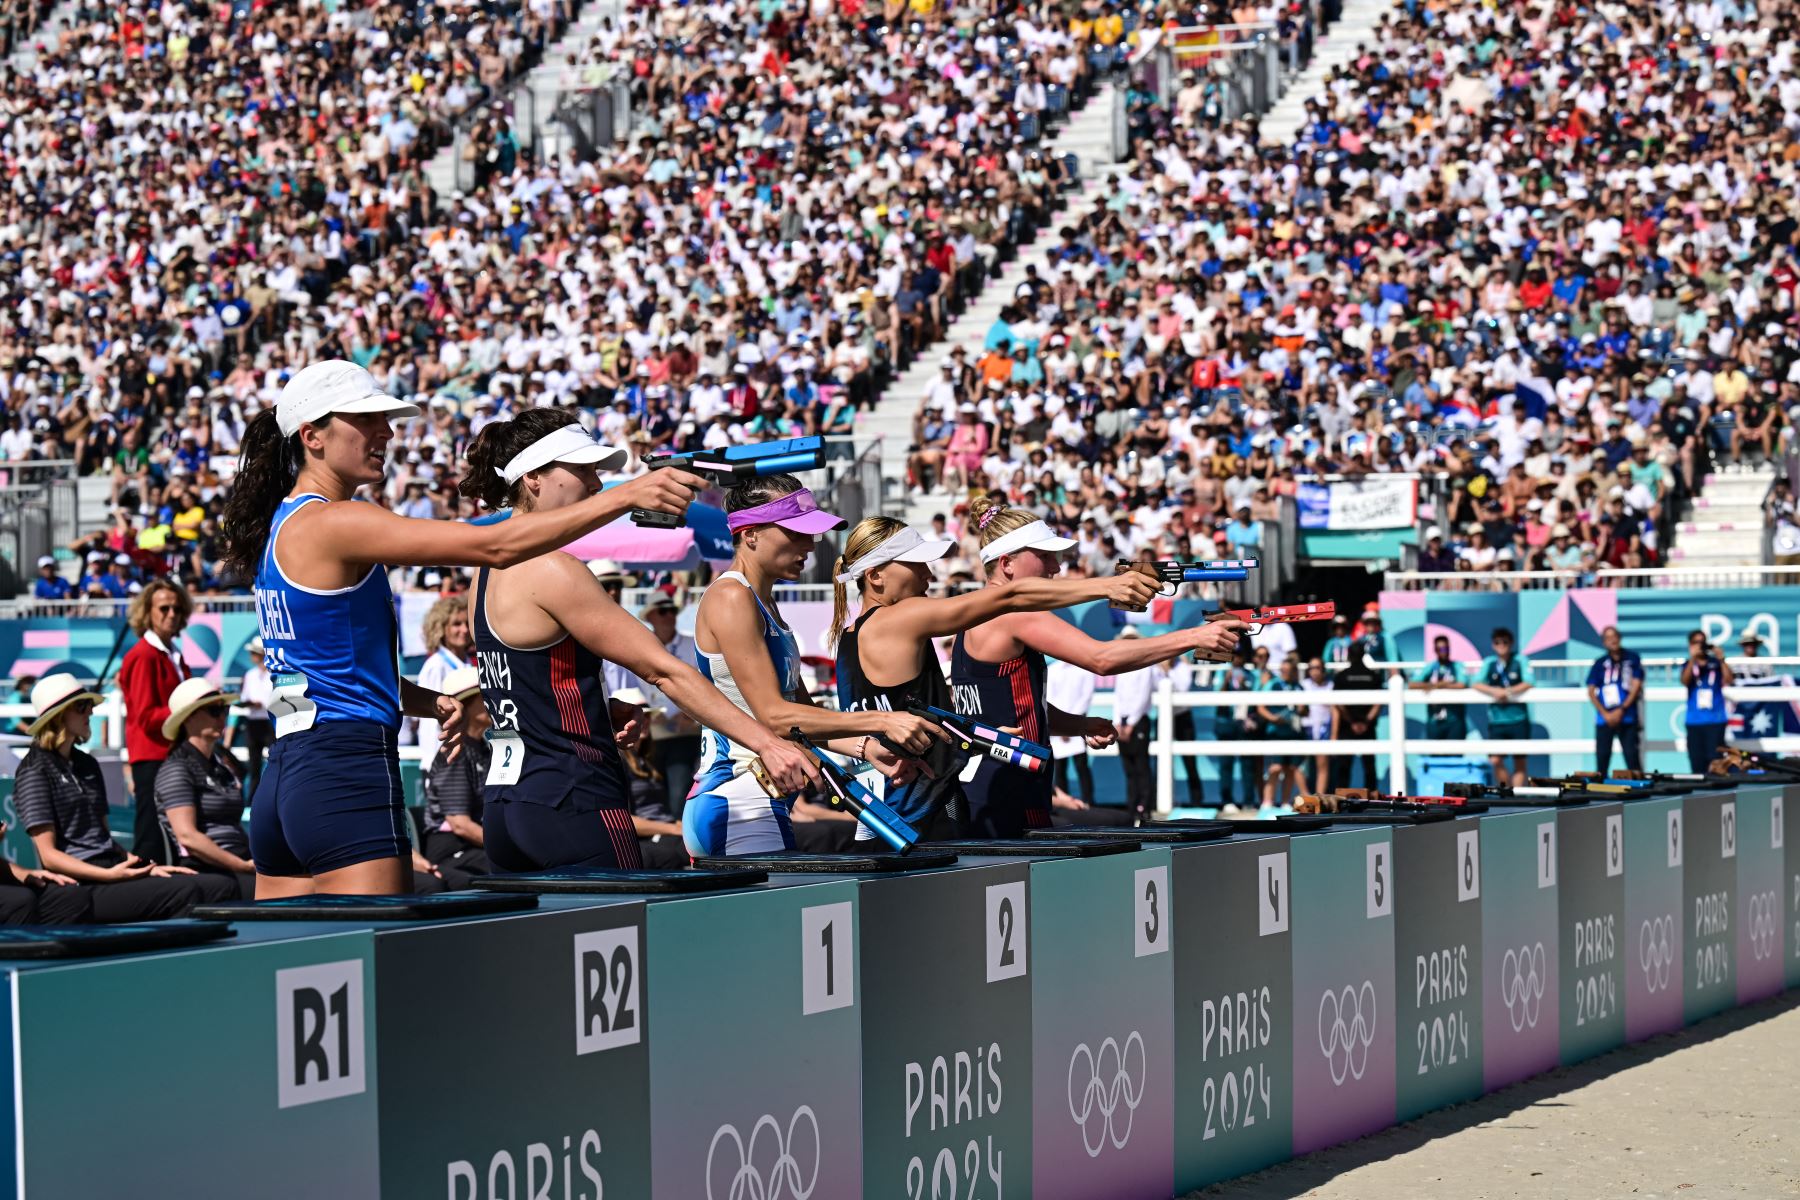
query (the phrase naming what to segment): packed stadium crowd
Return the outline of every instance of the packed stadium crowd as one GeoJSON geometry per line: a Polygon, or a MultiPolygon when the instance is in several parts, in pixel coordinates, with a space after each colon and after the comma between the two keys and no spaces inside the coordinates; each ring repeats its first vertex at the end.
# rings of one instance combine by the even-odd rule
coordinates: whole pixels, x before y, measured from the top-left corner
{"type": "MultiPolygon", "coordinates": [[[[1133,156],[1056,214],[1073,172],[1040,139],[1151,27],[1196,23],[1200,10],[1088,0],[1074,6],[745,5],[630,9],[579,56],[628,78],[635,112],[630,142],[545,162],[521,144],[497,93],[540,56],[570,15],[559,3],[121,7],[39,29],[36,61],[5,81],[7,192],[0,255],[12,316],[0,333],[5,459],[70,457],[113,480],[115,527],[80,549],[92,579],[172,567],[200,590],[219,587],[213,521],[244,426],[300,363],[342,355],[428,408],[397,437],[384,501],[415,515],[467,514],[453,487],[466,441],[488,421],[538,403],[578,405],[603,439],[641,453],[810,432],[847,432],[896,369],[942,336],[952,314],[1046,220],[1056,232],[978,348],[952,350],[919,407],[909,483],[918,490],[999,490],[1078,535],[1083,558],[1154,548],[1206,557],[1248,548],[1302,478],[1405,470],[1447,481],[1425,570],[1637,566],[1661,562],[1669,514],[1710,464],[1777,452],[1800,394],[1792,296],[1800,91],[1790,7],[1700,3],[1666,11],[1399,5],[1328,84],[1289,145],[1261,145],[1253,120],[1224,122],[1208,61],[1185,57],[1169,103],[1132,89],[1133,156]],[[434,194],[421,164],[453,144],[474,168],[469,190],[434,194]]],[[[1297,8],[1232,12],[1293,23],[1297,8]]]]}

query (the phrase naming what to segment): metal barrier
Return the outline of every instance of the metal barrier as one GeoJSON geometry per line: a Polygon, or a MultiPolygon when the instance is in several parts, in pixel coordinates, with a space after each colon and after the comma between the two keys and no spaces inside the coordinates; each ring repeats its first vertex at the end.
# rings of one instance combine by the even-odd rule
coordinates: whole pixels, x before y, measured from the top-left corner
{"type": "MultiPolygon", "coordinates": [[[[1413,738],[1406,735],[1406,706],[1483,705],[1495,703],[1489,696],[1472,690],[1415,690],[1396,678],[1386,688],[1286,693],[1198,691],[1176,694],[1167,679],[1160,684],[1155,699],[1156,810],[1164,815],[1173,811],[1175,794],[1174,765],[1177,757],[1373,757],[1385,759],[1389,791],[1406,792],[1408,756],[1444,755],[1478,759],[1495,756],[1587,753],[1595,747],[1592,737],[1505,740],[1472,736],[1462,740],[1413,738]],[[1330,740],[1176,740],[1173,733],[1177,710],[1214,709],[1270,701],[1285,707],[1384,705],[1388,732],[1379,738],[1330,740]]],[[[1727,700],[1758,703],[1800,700],[1800,687],[1735,687],[1723,689],[1727,700]]],[[[1533,688],[1525,704],[1591,705],[1586,688],[1533,688]]],[[[1800,753],[1800,735],[1732,740],[1732,744],[1745,749],[1777,753],[1800,753]]],[[[1678,686],[1653,686],[1643,689],[1646,701],[1685,701],[1687,690],[1678,686]]],[[[1685,739],[1643,739],[1642,752],[1685,751],[1685,739]]],[[[1111,712],[1112,693],[1096,694],[1094,707],[1111,712]]],[[[1118,754],[1116,746],[1088,752],[1102,757],[1118,754]]]]}
{"type": "Polygon", "coordinates": [[[1800,584],[1800,566],[1726,566],[1722,567],[1599,569],[1590,573],[1579,570],[1431,572],[1414,570],[1385,572],[1384,589],[1392,591],[1511,591],[1560,589],[1582,586],[1650,588],[1678,590],[1757,587],[1800,584]]]}

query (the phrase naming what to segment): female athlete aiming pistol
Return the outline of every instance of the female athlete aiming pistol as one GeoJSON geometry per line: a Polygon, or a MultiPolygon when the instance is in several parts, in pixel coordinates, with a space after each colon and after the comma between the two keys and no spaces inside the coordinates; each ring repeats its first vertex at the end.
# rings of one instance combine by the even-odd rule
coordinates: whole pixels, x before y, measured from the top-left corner
{"type": "MultiPolygon", "coordinates": [[[[926,595],[931,579],[929,564],[949,551],[949,541],[931,540],[892,517],[876,516],[864,519],[850,533],[836,568],[835,609],[831,635],[838,640],[838,684],[842,709],[905,712],[915,704],[959,712],[932,646],[932,638],[954,635],[1006,614],[1040,612],[1097,599],[1132,608],[1147,604],[1161,584],[1137,571],[1102,579],[1057,580],[1026,576],[958,596],[931,598],[926,595]],[[847,585],[857,583],[864,608],[853,626],[846,629],[847,585]]],[[[925,838],[961,837],[968,817],[961,778],[967,760],[947,744],[938,744],[924,757],[929,773],[889,787],[887,802],[925,838]]]]}
{"type": "MultiPolygon", "coordinates": [[[[1049,708],[1045,687],[1048,656],[1083,667],[1097,675],[1114,675],[1171,660],[1191,650],[1212,661],[1228,661],[1244,624],[1227,619],[1155,637],[1100,642],[1051,612],[1008,612],[959,633],[952,648],[950,678],[958,712],[997,726],[1017,727],[1025,738],[1045,743],[1052,736],[1085,736],[1096,748],[1115,740],[1112,721],[1049,708]]],[[[1058,574],[1061,555],[1076,543],[1059,536],[1033,512],[1008,507],[1000,496],[985,495],[971,505],[970,517],[979,534],[988,590],[1058,574]]],[[[1034,772],[984,757],[965,786],[970,836],[1009,838],[1022,836],[1024,829],[1050,826],[1054,771],[1034,772]]]]}
{"type": "MultiPolygon", "coordinates": [[[[798,728],[811,738],[834,738],[827,748],[872,762],[890,778],[904,783],[918,770],[916,760],[898,757],[876,738],[883,737],[909,754],[922,754],[947,737],[937,725],[906,712],[833,712],[813,705],[801,680],[801,657],[794,634],[784,622],[773,597],[776,583],[799,578],[820,534],[843,527],[844,520],[818,509],[812,494],[791,475],[775,475],[742,483],[727,494],[726,507],[735,549],[731,569],[716,578],[699,603],[695,637],[702,673],[761,723],[779,730],[798,728]]],[[[787,798],[770,798],[745,770],[753,752],[716,729],[705,730],[701,770],[683,813],[684,841],[693,856],[754,853],[794,846],[787,798]]]]}
{"type": "MultiPolygon", "coordinates": [[[[483,819],[486,852],[493,865],[507,872],[568,866],[637,868],[641,853],[630,814],[629,789],[605,694],[602,654],[658,689],[703,726],[746,747],[785,791],[798,791],[816,776],[809,757],[737,707],[693,667],[670,654],[651,630],[611,599],[582,561],[558,551],[507,568],[483,567],[473,588],[471,618],[484,704],[493,720],[483,819]]],[[[598,446],[567,409],[537,408],[486,427],[471,446],[462,491],[496,509],[511,504],[516,514],[548,514],[592,503],[602,462],[617,465],[623,453],[598,446]]]]}
{"type": "Polygon", "coordinates": [[[224,562],[239,578],[253,578],[265,664],[275,681],[269,707],[277,740],[252,802],[250,842],[259,899],[312,892],[398,893],[410,890],[412,872],[395,739],[402,713],[458,725],[461,703],[400,679],[398,629],[386,569],[390,565],[509,566],[543,554],[637,507],[681,513],[705,480],[682,471],[658,471],[584,502],[489,525],[402,518],[375,504],[353,500],[357,489],[381,481],[394,418],[417,415],[417,407],[386,395],[369,373],[350,361],[331,360],[304,367],[286,384],[275,408],[252,419],[243,438],[239,470],[223,516],[224,562]]]}

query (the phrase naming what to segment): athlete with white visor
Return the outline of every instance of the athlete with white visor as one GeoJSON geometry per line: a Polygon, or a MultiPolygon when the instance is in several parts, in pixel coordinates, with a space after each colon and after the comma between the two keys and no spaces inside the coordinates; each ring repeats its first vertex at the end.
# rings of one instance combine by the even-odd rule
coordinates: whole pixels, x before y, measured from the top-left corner
{"type": "MultiPolygon", "coordinates": [[[[916,760],[893,752],[920,755],[947,736],[936,724],[904,712],[835,712],[814,705],[802,681],[800,647],[776,604],[776,585],[799,578],[820,534],[844,527],[844,520],[819,509],[813,496],[794,476],[781,474],[746,481],[728,492],[725,505],[735,551],[730,569],[715,578],[698,605],[695,639],[700,671],[728,697],[775,731],[797,728],[824,748],[869,762],[891,779],[909,780],[918,769],[916,760]]],[[[684,841],[694,856],[737,855],[795,847],[790,796],[770,797],[749,770],[754,751],[714,728],[704,730],[701,768],[682,814],[684,841]]]]}
{"type": "MultiPolygon", "coordinates": [[[[670,654],[651,630],[613,601],[581,560],[557,551],[507,568],[480,570],[471,597],[471,616],[483,701],[493,721],[483,817],[485,847],[492,865],[502,870],[639,867],[641,855],[630,813],[629,790],[604,683],[603,657],[614,661],[659,690],[697,722],[745,745],[782,789],[797,792],[817,775],[809,756],[733,704],[693,667],[670,654]]],[[[470,448],[462,491],[494,508],[513,507],[513,520],[587,504],[600,489],[599,468],[621,464],[624,453],[598,445],[568,409],[536,408],[486,426],[470,448]]]]}
{"type": "MultiPolygon", "coordinates": [[[[847,711],[905,712],[917,704],[955,712],[950,686],[933,647],[933,638],[956,635],[1005,614],[1047,611],[1089,601],[1106,600],[1123,607],[1142,607],[1158,592],[1158,582],[1138,572],[1097,579],[1020,578],[955,596],[930,597],[931,564],[944,556],[953,543],[924,535],[894,518],[872,515],[852,529],[837,564],[832,638],[837,641],[840,707],[847,711]],[[847,629],[848,585],[859,590],[863,611],[847,629]]],[[[970,760],[948,743],[935,743],[925,757],[926,772],[903,782],[889,782],[887,803],[925,838],[946,839],[965,835],[968,814],[961,776],[970,760]]]]}
{"type": "Polygon", "coordinates": [[[402,714],[460,724],[461,704],[400,677],[398,627],[386,570],[392,566],[508,567],[541,555],[640,507],[681,514],[705,480],[684,471],[660,471],[564,507],[490,525],[408,518],[355,498],[359,489],[382,480],[395,419],[418,416],[417,406],[387,394],[368,371],[350,361],[329,359],[300,369],[284,387],[275,406],[252,419],[242,439],[238,471],[221,519],[226,572],[254,583],[260,634],[274,687],[268,708],[274,719],[276,742],[251,804],[250,844],[260,898],[317,892],[394,893],[410,891],[414,874],[401,791],[396,736],[402,714]]]}

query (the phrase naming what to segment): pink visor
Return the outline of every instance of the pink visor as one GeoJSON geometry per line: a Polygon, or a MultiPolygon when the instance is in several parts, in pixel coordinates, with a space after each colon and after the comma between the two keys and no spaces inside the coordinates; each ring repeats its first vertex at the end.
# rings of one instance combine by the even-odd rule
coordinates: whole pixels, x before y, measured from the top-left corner
{"type": "Polygon", "coordinates": [[[848,523],[844,519],[820,510],[811,491],[804,488],[761,505],[727,514],[727,526],[731,533],[756,525],[775,524],[798,533],[815,535],[842,528],[848,523]]]}

